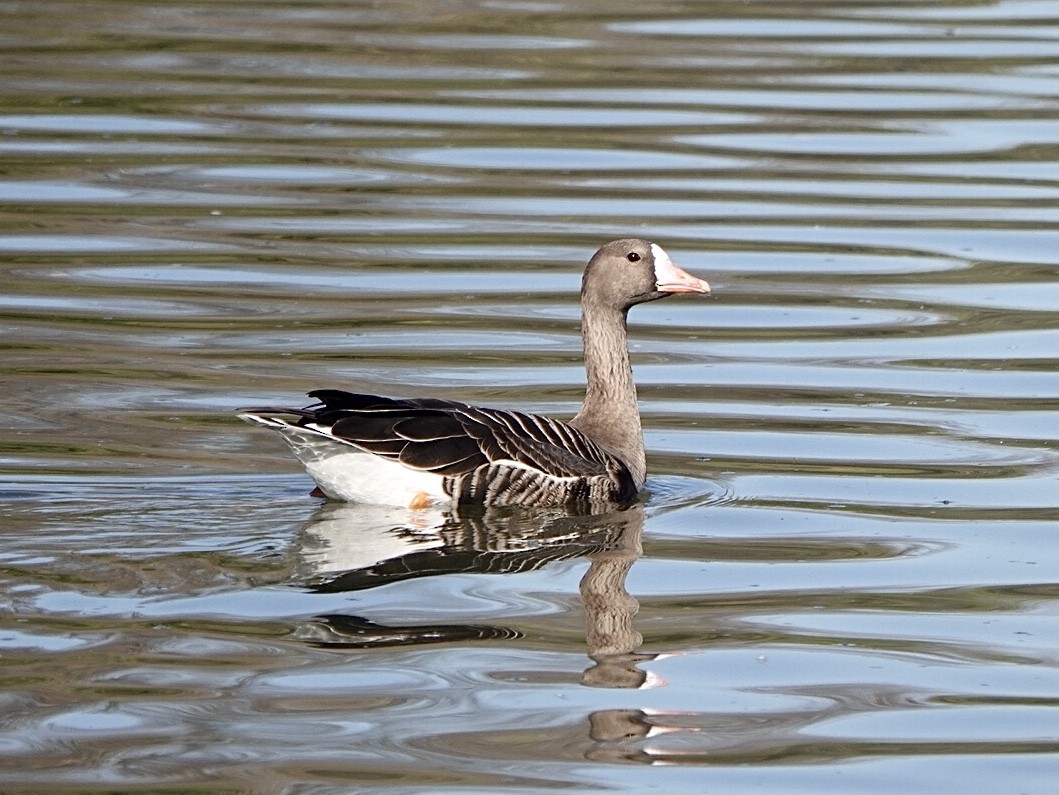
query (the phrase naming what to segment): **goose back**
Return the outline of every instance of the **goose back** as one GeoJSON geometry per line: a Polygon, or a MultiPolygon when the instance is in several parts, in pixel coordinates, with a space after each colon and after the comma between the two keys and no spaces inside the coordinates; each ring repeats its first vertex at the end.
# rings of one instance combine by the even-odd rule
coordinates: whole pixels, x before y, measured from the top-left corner
{"type": "Polygon", "coordinates": [[[265,408],[243,410],[243,418],[281,430],[295,454],[310,471],[330,457],[360,451],[416,472],[436,476],[441,493],[461,503],[557,505],[585,502],[627,503],[636,497],[638,487],[626,463],[570,424],[528,413],[478,407],[455,401],[428,398],[400,399],[334,390],[317,390],[309,394],[319,402],[303,409],[265,408]]]}

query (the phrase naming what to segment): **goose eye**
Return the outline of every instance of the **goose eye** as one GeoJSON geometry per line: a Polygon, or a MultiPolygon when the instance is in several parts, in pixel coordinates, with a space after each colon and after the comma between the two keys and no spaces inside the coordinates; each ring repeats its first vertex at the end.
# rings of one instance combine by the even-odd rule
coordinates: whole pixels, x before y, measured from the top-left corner
{"type": "Polygon", "coordinates": [[[640,261],[641,257],[638,253],[634,252],[630,252],[627,256],[627,260],[631,262],[635,262],[640,261]]]}

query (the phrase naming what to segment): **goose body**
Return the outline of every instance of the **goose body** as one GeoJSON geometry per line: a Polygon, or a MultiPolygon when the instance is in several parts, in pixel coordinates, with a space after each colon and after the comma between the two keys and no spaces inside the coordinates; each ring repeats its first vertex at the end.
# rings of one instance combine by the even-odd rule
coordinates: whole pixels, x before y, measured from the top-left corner
{"type": "Polygon", "coordinates": [[[630,307],[674,293],[709,293],[709,286],[676,266],[659,246],[643,240],[623,239],[606,244],[589,260],[582,283],[582,332],[588,381],[585,400],[578,414],[567,422],[521,412],[479,407],[459,402],[432,398],[399,399],[327,389],[308,393],[317,402],[305,408],[257,408],[240,410],[241,419],[278,431],[325,496],[345,501],[387,504],[421,508],[445,502],[514,505],[624,504],[633,501],[644,484],[646,470],[642,433],[627,345],[626,316],[630,307]]]}

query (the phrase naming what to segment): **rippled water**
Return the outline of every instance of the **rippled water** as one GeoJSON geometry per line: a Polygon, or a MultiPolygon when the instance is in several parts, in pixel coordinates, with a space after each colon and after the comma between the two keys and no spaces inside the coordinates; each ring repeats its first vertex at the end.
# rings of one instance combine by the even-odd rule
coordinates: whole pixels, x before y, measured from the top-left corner
{"type": "Polygon", "coordinates": [[[630,792],[1053,793],[1059,766],[1056,555],[1059,256],[1059,13],[1052,2],[768,3],[559,2],[331,3],[89,3],[0,3],[0,364],[0,567],[0,788],[6,793],[630,792]],[[634,309],[630,326],[649,455],[649,498],[642,507],[597,517],[514,511],[454,515],[323,504],[277,438],[232,419],[241,404],[300,404],[306,389],[329,385],[400,395],[430,394],[563,416],[576,411],[583,381],[575,300],[582,264],[602,241],[631,234],[649,237],[716,287],[711,300],[675,299],[634,309]]]}

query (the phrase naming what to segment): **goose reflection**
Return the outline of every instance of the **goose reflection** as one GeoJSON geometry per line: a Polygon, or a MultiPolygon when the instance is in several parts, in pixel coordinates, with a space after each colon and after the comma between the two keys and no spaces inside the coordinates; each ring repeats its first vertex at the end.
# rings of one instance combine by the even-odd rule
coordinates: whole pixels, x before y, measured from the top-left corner
{"type": "MultiPolygon", "coordinates": [[[[596,687],[633,688],[643,686],[647,676],[636,664],[654,656],[635,653],[643,640],[632,624],[639,605],[624,587],[629,570],[642,553],[643,505],[600,513],[576,510],[466,507],[433,511],[413,511],[370,506],[327,503],[303,532],[300,557],[303,583],[316,592],[356,592],[410,579],[460,573],[498,574],[532,571],[554,561],[585,557],[590,565],[578,586],[586,614],[586,644],[593,665],[582,675],[582,684],[596,687]]],[[[356,615],[330,614],[317,616],[298,634],[317,647],[350,649],[486,639],[512,639],[522,636],[517,630],[500,626],[467,624],[385,626],[356,615]]]]}

